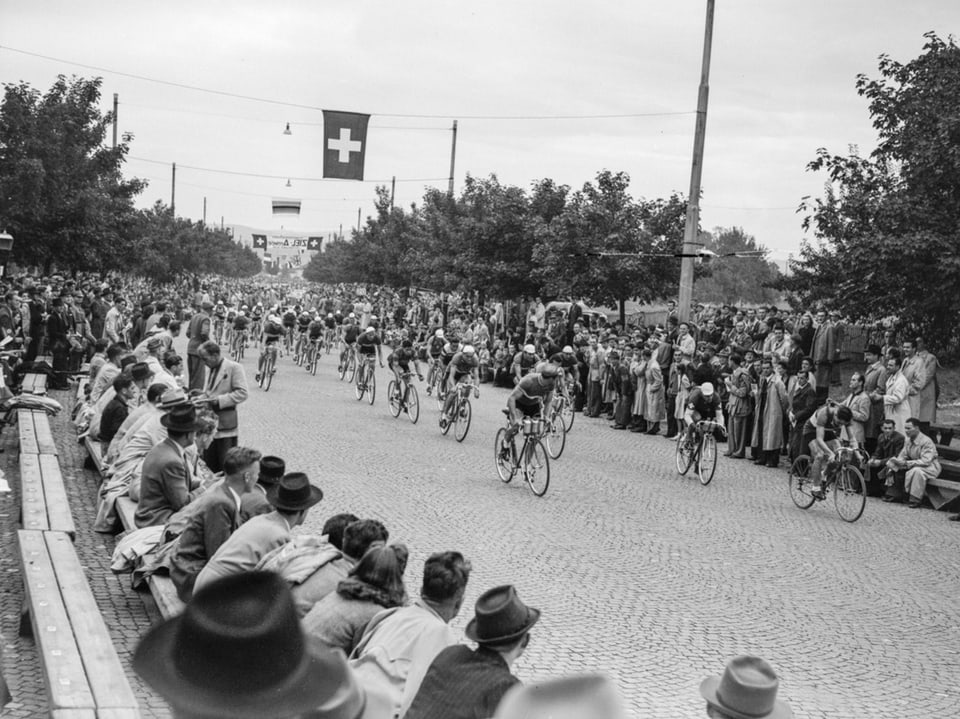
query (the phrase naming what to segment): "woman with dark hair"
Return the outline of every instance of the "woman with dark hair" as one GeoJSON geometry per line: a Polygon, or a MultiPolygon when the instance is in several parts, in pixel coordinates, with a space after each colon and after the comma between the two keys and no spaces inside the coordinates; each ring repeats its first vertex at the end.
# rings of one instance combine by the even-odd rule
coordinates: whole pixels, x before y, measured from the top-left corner
{"type": "Polygon", "coordinates": [[[336,591],[323,598],[304,616],[302,623],[305,633],[330,648],[340,648],[349,656],[359,641],[370,619],[382,610],[404,605],[407,598],[403,577],[408,557],[407,547],[401,543],[387,546],[376,546],[367,551],[345,580],[340,582],[336,591]]]}

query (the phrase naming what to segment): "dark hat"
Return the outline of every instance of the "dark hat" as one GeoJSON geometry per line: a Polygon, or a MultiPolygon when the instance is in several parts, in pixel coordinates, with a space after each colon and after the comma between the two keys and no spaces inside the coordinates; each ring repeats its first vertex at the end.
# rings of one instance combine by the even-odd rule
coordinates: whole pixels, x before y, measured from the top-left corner
{"type": "Polygon", "coordinates": [[[134,381],[142,381],[151,377],[155,374],[150,368],[148,364],[144,362],[136,362],[131,368],[131,375],[134,381]]]}
{"type": "Polygon", "coordinates": [[[129,354],[122,357],[120,361],[120,366],[122,370],[129,366],[136,364],[136,358],[132,355],[129,354]]]}
{"type": "Polygon", "coordinates": [[[148,339],[146,346],[147,350],[151,352],[159,349],[163,346],[163,342],[160,337],[155,336],[148,339]]]}
{"type": "Polygon", "coordinates": [[[262,485],[274,485],[285,474],[285,463],[283,459],[275,456],[265,456],[260,459],[259,470],[258,483],[262,485]]]}
{"type": "Polygon", "coordinates": [[[289,587],[277,574],[266,572],[249,572],[222,578],[199,590],[182,614],[158,624],[145,635],[135,651],[133,665],[136,672],[177,710],[207,716],[227,716],[245,719],[294,716],[320,709],[323,716],[333,719],[355,719],[362,713],[366,698],[340,650],[333,651],[307,638],[301,628],[289,587]]]}
{"type": "Polygon", "coordinates": [[[267,501],[277,509],[288,511],[299,511],[307,509],[318,503],[323,497],[322,490],[310,484],[308,476],[304,473],[298,472],[292,472],[285,475],[275,484],[269,487],[267,491],[267,501]]]}
{"type": "Polygon", "coordinates": [[[779,682],[771,665],[761,658],[750,656],[738,656],[728,662],[722,676],[714,676],[704,679],[700,686],[700,693],[710,706],[714,707],[733,719],[787,719],[793,716],[792,710],[786,703],[776,700],[779,682]]]}
{"type": "Polygon", "coordinates": [[[197,431],[201,425],[198,421],[196,408],[191,404],[176,406],[166,414],[162,416],[160,420],[161,424],[169,430],[177,432],[186,432],[197,431]]]}
{"type": "Polygon", "coordinates": [[[466,627],[465,634],[469,639],[480,644],[498,644],[517,639],[527,633],[540,618],[540,610],[529,607],[520,600],[513,585],[502,585],[489,590],[479,597],[475,606],[475,614],[466,627]]]}
{"type": "Polygon", "coordinates": [[[875,344],[869,344],[864,352],[879,356],[882,354],[880,346],[875,344]]]}

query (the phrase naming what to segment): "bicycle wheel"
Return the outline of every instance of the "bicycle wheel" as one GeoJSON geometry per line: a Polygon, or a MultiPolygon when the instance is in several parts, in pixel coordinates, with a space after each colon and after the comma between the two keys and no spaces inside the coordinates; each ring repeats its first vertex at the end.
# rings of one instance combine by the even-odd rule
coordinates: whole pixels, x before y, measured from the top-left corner
{"type": "Polygon", "coordinates": [[[460,400],[458,410],[455,417],[455,437],[458,442],[462,442],[465,438],[469,430],[472,417],[472,408],[469,399],[464,398],[460,400]]]}
{"type": "Polygon", "coordinates": [[[415,386],[411,385],[407,385],[405,397],[405,405],[406,411],[411,423],[416,424],[419,418],[420,410],[418,392],[415,386]]]}
{"type": "Polygon", "coordinates": [[[504,483],[509,483],[512,479],[516,470],[516,466],[512,460],[512,453],[510,445],[504,446],[507,430],[501,427],[496,434],[494,451],[495,457],[495,463],[498,475],[504,483]]]}
{"type": "Polygon", "coordinates": [[[561,414],[564,429],[567,433],[571,430],[574,423],[575,415],[572,404],[569,400],[565,400],[562,407],[561,414]]]}
{"type": "Polygon", "coordinates": [[[558,459],[561,455],[565,446],[566,432],[564,423],[560,417],[554,417],[549,423],[548,430],[545,436],[545,442],[548,453],[552,459],[558,459]]]}
{"type": "Polygon", "coordinates": [[[676,442],[676,467],[679,474],[684,475],[688,472],[693,462],[693,450],[687,443],[685,434],[681,433],[676,442]]]}
{"type": "Polygon", "coordinates": [[[435,376],[433,384],[433,394],[436,400],[438,407],[438,409],[442,411],[445,403],[445,396],[443,390],[443,383],[442,378],[438,372],[435,376]]]}
{"type": "Polygon", "coordinates": [[[524,452],[524,472],[526,480],[532,492],[539,497],[545,494],[549,486],[550,475],[549,458],[543,443],[539,440],[531,440],[524,452]]]}
{"type": "Polygon", "coordinates": [[[791,498],[798,508],[807,509],[816,501],[810,489],[812,482],[810,478],[810,456],[804,454],[797,457],[792,464],[789,471],[789,489],[791,498]]]}
{"type": "Polygon", "coordinates": [[[311,364],[311,373],[314,377],[317,372],[317,368],[319,357],[319,351],[317,348],[313,348],[311,352],[310,362],[311,364]]]}
{"type": "Polygon", "coordinates": [[[865,482],[861,473],[856,467],[846,466],[839,473],[834,486],[834,497],[836,510],[843,520],[849,522],[854,522],[858,520],[864,511],[866,498],[865,482]]]}
{"type": "Polygon", "coordinates": [[[391,380],[388,385],[387,391],[388,393],[388,404],[390,412],[393,417],[398,417],[401,410],[401,399],[399,395],[399,391],[396,380],[391,380]]]}
{"type": "Polygon", "coordinates": [[[697,467],[700,483],[705,486],[712,480],[716,468],[717,460],[717,449],[716,440],[712,433],[705,433],[702,438],[698,460],[697,467]]]}
{"type": "Polygon", "coordinates": [[[265,359],[262,364],[261,370],[259,374],[258,384],[261,389],[265,388],[266,380],[266,371],[269,365],[269,360],[265,359]]]}
{"type": "Polygon", "coordinates": [[[273,376],[275,373],[275,358],[271,355],[268,359],[265,368],[265,381],[264,390],[269,392],[272,382],[273,376]]]}
{"type": "Polygon", "coordinates": [[[338,374],[340,381],[343,381],[348,371],[348,361],[346,358],[342,358],[338,366],[338,374]]]}
{"type": "Polygon", "coordinates": [[[348,360],[347,368],[348,382],[354,382],[356,378],[358,370],[358,363],[357,359],[355,355],[351,354],[348,360]]]}
{"type": "Polygon", "coordinates": [[[366,366],[364,366],[354,373],[354,378],[355,396],[358,401],[363,399],[365,388],[364,383],[366,372],[366,366]]]}
{"type": "MultiPolygon", "coordinates": [[[[446,420],[444,414],[442,404],[441,407],[441,411],[439,417],[438,422],[442,435],[446,435],[454,422],[451,420],[446,420]]],[[[453,403],[453,416],[457,416],[458,411],[456,400],[453,403]]]]}
{"type": "Polygon", "coordinates": [[[367,384],[366,388],[368,403],[369,405],[373,405],[375,400],[376,386],[376,378],[374,369],[371,365],[367,371],[367,384]]]}

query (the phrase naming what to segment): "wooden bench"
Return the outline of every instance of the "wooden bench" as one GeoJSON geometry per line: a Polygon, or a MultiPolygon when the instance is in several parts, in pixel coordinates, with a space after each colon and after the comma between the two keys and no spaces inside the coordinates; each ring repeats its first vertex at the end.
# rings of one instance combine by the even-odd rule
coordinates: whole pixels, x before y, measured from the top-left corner
{"type": "Polygon", "coordinates": [[[83,440],[85,448],[88,454],[90,461],[96,469],[99,477],[106,467],[102,455],[102,446],[100,442],[87,436],[83,440]]]}
{"type": "Polygon", "coordinates": [[[21,524],[25,530],[50,531],[60,531],[68,535],[72,541],[75,537],[76,531],[57,456],[45,454],[32,454],[21,450],[19,461],[21,484],[21,524]]]}
{"type": "Polygon", "coordinates": [[[20,451],[32,454],[40,454],[57,455],[58,451],[55,444],[46,412],[38,410],[18,409],[17,414],[19,431],[20,451]]]}
{"type": "Polygon", "coordinates": [[[21,383],[21,392],[25,393],[42,395],[47,393],[47,375],[40,373],[26,373],[21,383]]]}
{"type": "MultiPolygon", "coordinates": [[[[165,619],[182,613],[185,607],[184,603],[180,600],[175,586],[170,577],[161,575],[149,575],[147,582],[149,588],[160,613],[165,619]]],[[[137,528],[135,522],[135,516],[137,505],[133,500],[126,496],[122,496],[116,500],[116,511],[125,530],[129,531],[137,528]]]]}
{"type": "Polygon", "coordinates": [[[45,676],[51,717],[63,719],[85,718],[120,719],[140,717],[137,703],[72,543],[65,533],[19,530],[18,535],[29,621],[23,620],[21,632],[32,630],[45,676]]]}
{"type": "Polygon", "coordinates": [[[960,449],[945,445],[937,445],[936,447],[938,454],[941,459],[951,460],[955,461],[960,459],[960,449]]]}

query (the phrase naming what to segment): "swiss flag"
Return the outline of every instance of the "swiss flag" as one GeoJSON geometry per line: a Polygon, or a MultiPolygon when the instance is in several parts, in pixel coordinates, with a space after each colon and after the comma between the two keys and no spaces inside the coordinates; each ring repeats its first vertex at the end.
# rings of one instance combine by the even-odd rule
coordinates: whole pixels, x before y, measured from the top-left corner
{"type": "Polygon", "coordinates": [[[324,155],[323,178],[363,180],[367,128],[370,115],[346,112],[324,110],[324,155]]]}
{"type": "Polygon", "coordinates": [[[267,244],[266,239],[266,235],[256,234],[252,235],[253,241],[253,248],[258,249],[266,249],[267,244]]]}
{"type": "Polygon", "coordinates": [[[322,242],[322,238],[318,237],[309,237],[308,239],[307,248],[310,250],[319,250],[322,242]]]}

